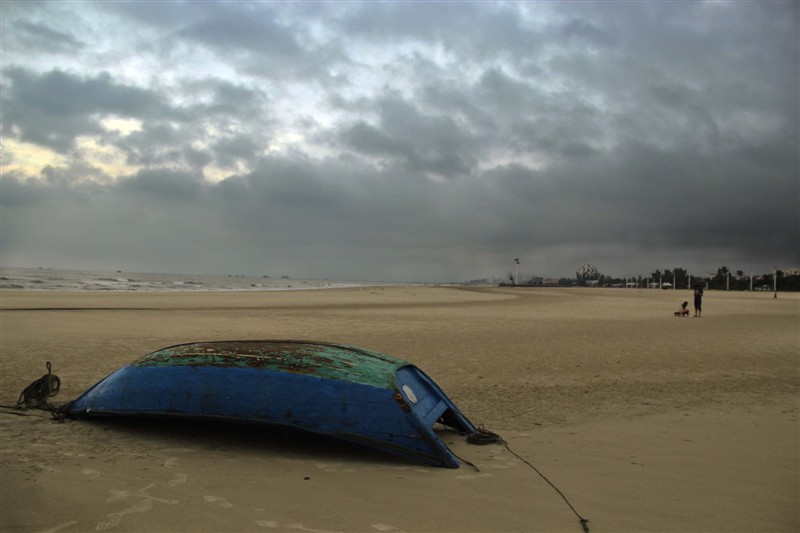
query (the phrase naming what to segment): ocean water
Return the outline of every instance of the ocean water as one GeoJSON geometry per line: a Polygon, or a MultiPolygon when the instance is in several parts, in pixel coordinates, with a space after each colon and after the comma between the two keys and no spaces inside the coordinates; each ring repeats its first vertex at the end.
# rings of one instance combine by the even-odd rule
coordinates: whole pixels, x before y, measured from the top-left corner
{"type": "Polygon", "coordinates": [[[156,273],[141,273],[118,271],[110,272],[37,268],[0,267],[0,290],[89,291],[133,291],[156,292],[193,291],[253,291],[319,289],[373,286],[383,284],[370,282],[290,279],[286,277],[255,277],[226,275],[200,275],[156,273]]]}

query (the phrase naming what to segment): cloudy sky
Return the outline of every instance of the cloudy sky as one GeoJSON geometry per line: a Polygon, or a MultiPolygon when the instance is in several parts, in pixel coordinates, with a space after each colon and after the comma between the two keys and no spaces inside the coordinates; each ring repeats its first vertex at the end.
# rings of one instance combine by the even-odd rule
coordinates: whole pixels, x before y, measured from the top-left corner
{"type": "Polygon", "coordinates": [[[681,266],[700,276],[723,266],[749,273],[800,266],[799,83],[800,4],[793,2],[323,2],[22,2],[2,0],[2,165],[0,247],[2,265],[399,281],[446,281],[506,275],[520,258],[519,272],[544,276],[571,276],[586,262],[608,275],[622,276],[681,266]]]}

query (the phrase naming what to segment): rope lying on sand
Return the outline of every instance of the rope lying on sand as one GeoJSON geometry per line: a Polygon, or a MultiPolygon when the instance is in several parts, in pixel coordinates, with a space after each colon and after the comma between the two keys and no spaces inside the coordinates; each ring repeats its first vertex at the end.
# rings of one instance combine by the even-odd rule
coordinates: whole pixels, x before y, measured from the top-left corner
{"type": "MultiPolygon", "coordinates": [[[[508,451],[531,468],[555,490],[578,518],[584,533],[589,533],[589,520],[581,516],[561,491],[538,469],[530,462],[512,450],[504,439],[498,434],[481,427],[479,427],[477,431],[467,436],[467,442],[471,444],[483,445],[497,443],[505,446],[508,451]]],[[[479,471],[477,467],[472,463],[460,459],[463,461],[479,471]]]]}
{"type": "Polygon", "coordinates": [[[48,411],[56,418],[62,418],[61,408],[54,406],[49,403],[49,398],[56,396],[60,392],[61,381],[59,377],[52,373],[52,364],[47,360],[46,365],[48,373],[33,382],[22,391],[15,406],[0,405],[3,409],[15,409],[7,413],[23,416],[28,416],[28,413],[14,412],[29,409],[39,409],[48,411]]]}
{"type": "Polygon", "coordinates": [[[61,383],[60,378],[52,373],[52,368],[51,363],[47,360],[46,365],[48,373],[32,383],[22,391],[16,405],[17,408],[25,408],[46,406],[48,402],[48,398],[55,396],[59,393],[61,383]]]}

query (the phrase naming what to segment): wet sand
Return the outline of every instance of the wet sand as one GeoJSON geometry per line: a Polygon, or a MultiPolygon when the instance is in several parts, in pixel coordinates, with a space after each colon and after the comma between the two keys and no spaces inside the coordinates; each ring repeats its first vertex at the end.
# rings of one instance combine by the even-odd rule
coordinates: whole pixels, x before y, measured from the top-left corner
{"type": "MultiPolygon", "coordinates": [[[[594,533],[629,531],[800,531],[800,294],[706,292],[703,318],[673,318],[680,301],[691,300],[689,291],[590,289],[470,289],[422,287],[383,287],[305,291],[222,293],[176,293],[0,292],[0,404],[14,404],[23,388],[46,372],[46,360],[63,382],[57,402],[66,402],[129,361],[168,345],[201,340],[298,338],[352,344],[409,360],[433,377],[470,420],[503,435],[512,450],[533,464],[563,492],[594,533]]],[[[0,417],[0,531],[193,531],[429,532],[582,531],[577,518],[556,492],[526,464],[500,445],[472,446],[458,435],[442,434],[453,451],[479,468],[434,468],[347,443],[280,430],[235,425],[144,421],[52,421],[46,413],[23,417],[4,412],[0,417]]]]}

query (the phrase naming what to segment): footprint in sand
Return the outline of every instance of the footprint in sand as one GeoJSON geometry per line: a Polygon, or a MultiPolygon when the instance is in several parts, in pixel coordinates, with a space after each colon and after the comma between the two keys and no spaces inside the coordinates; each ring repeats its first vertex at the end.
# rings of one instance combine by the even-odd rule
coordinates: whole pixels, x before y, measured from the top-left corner
{"type": "Polygon", "coordinates": [[[117,501],[121,501],[129,498],[130,495],[129,491],[123,490],[110,490],[112,496],[108,497],[105,503],[112,503],[117,501]]]}
{"type": "Polygon", "coordinates": [[[174,468],[178,466],[179,464],[179,459],[176,457],[170,457],[165,461],[164,466],[168,468],[174,468]]]}
{"type": "Polygon", "coordinates": [[[456,479],[475,479],[487,477],[491,477],[492,475],[488,473],[478,473],[476,474],[469,474],[456,476],[456,479]]]}
{"type": "Polygon", "coordinates": [[[269,528],[278,529],[286,531],[291,530],[296,530],[314,533],[333,533],[331,531],[308,528],[299,523],[282,524],[276,521],[268,520],[260,520],[255,522],[258,526],[269,528]]]}
{"type": "Polygon", "coordinates": [[[486,468],[497,469],[507,469],[516,467],[517,463],[506,461],[501,459],[496,463],[491,463],[485,466],[486,468]]]}
{"type": "Polygon", "coordinates": [[[344,463],[338,462],[340,463],[316,463],[315,466],[319,469],[328,472],[341,472],[352,473],[357,471],[356,469],[352,468],[343,467],[344,463]]]}
{"type": "Polygon", "coordinates": [[[107,515],[108,521],[98,523],[95,529],[98,531],[102,531],[113,528],[119,525],[120,521],[126,514],[147,512],[151,510],[153,504],[152,500],[144,499],[137,504],[117,513],[111,513],[107,515]]]}
{"type": "Polygon", "coordinates": [[[233,504],[232,504],[224,498],[210,495],[207,495],[203,497],[205,501],[211,503],[219,503],[220,507],[229,508],[233,507],[233,504]]]}
{"type": "Polygon", "coordinates": [[[112,490],[112,496],[107,501],[107,503],[122,501],[130,499],[139,499],[137,503],[119,512],[106,514],[107,520],[103,522],[98,523],[95,529],[101,531],[117,527],[124,516],[134,513],[142,513],[150,511],[153,507],[154,502],[164,504],[175,505],[180,501],[160,498],[150,495],[148,491],[156,485],[150,484],[132,493],[124,490],[112,490]]]}
{"type": "Polygon", "coordinates": [[[400,531],[397,527],[389,525],[383,524],[371,524],[372,528],[378,531],[400,531]]]}
{"type": "Polygon", "coordinates": [[[175,478],[168,481],[169,486],[175,487],[186,482],[188,478],[187,474],[183,473],[180,473],[176,474],[175,478]]]}
{"type": "Polygon", "coordinates": [[[79,523],[78,521],[73,520],[71,521],[65,522],[56,526],[53,528],[44,531],[41,533],[55,533],[62,529],[69,527],[70,527],[79,523]]]}
{"type": "Polygon", "coordinates": [[[100,478],[101,474],[99,471],[92,469],[87,468],[82,470],[82,474],[90,478],[95,479],[100,478]]]}

